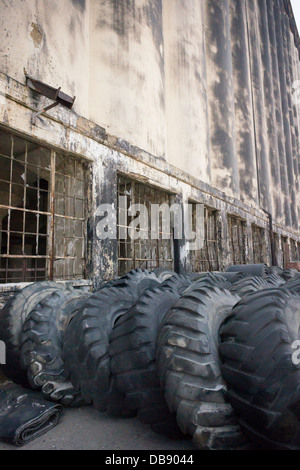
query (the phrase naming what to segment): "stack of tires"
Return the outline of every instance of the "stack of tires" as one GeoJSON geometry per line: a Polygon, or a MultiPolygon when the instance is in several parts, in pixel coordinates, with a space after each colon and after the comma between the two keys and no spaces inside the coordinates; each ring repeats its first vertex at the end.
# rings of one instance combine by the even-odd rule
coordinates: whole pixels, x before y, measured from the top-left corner
{"type": "Polygon", "coordinates": [[[300,397],[300,367],[295,359],[295,341],[299,341],[300,321],[300,276],[296,271],[258,265],[231,266],[226,272],[175,274],[172,270],[160,269],[150,272],[136,269],[119,278],[105,283],[91,294],[54,282],[42,282],[29,285],[9,300],[0,313],[0,339],[6,342],[7,356],[6,373],[17,382],[40,391],[47,398],[68,406],[92,405],[100,412],[127,418],[134,416],[151,427],[157,433],[173,438],[192,437],[195,446],[200,449],[248,449],[250,445],[282,449],[299,449],[300,397]]]}

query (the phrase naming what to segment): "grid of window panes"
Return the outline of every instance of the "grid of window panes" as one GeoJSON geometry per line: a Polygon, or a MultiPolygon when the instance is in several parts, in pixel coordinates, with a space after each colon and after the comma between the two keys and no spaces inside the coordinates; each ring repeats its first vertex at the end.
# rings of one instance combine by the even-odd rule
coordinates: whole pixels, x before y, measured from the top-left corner
{"type": "Polygon", "coordinates": [[[85,270],[85,246],[86,178],[85,164],[80,160],[73,158],[66,158],[62,155],[56,153],[55,160],[55,184],[54,207],[54,235],[55,239],[54,248],[54,279],[73,279],[82,278],[85,270]]]}
{"type": "Polygon", "coordinates": [[[52,278],[71,279],[83,276],[84,270],[84,191],[85,169],[83,164],[72,157],[63,157],[44,147],[0,130],[0,283],[17,282],[31,282],[52,278]],[[65,165],[74,168],[73,176],[76,193],[68,194],[69,188],[66,176],[65,187],[66,198],[63,209],[59,204],[62,195],[56,189],[56,183],[60,176],[59,167],[55,173],[55,159],[60,162],[62,157],[65,165]],[[57,249],[65,248],[66,242],[58,239],[61,232],[62,220],[64,225],[64,236],[66,236],[65,219],[68,228],[73,224],[69,231],[70,237],[74,242],[71,247],[64,249],[64,256],[63,269],[56,264],[57,249]],[[56,221],[61,214],[60,222],[56,221]],[[69,209],[73,204],[74,210],[69,209]]]}
{"type": "Polygon", "coordinates": [[[253,224],[252,225],[252,231],[253,253],[253,260],[254,264],[266,263],[264,246],[266,241],[265,238],[265,230],[262,228],[253,224]]]}
{"type": "Polygon", "coordinates": [[[247,236],[246,235],[246,223],[237,217],[229,215],[228,218],[228,224],[229,242],[231,258],[231,263],[234,265],[247,263],[246,262],[247,236]]]}
{"type": "MultiPolygon", "coordinates": [[[[118,201],[120,196],[126,197],[127,203],[127,220],[124,226],[120,224],[119,209],[118,212],[118,265],[119,275],[122,275],[131,270],[137,268],[152,270],[158,267],[163,267],[173,269],[173,235],[171,229],[165,233],[162,230],[164,220],[162,215],[160,216],[159,239],[151,240],[151,204],[157,204],[161,205],[164,204],[171,205],[171,195],[168,193],[159,189],[119,175],[118,180],[118,201]],[[148,212],[148,226],[145,240],[141,238],[134,240],[130,238],[130,223],[139,215],[132,217],[128,215],[128,209],[133,204],[141,204],[145,206],[148,212]],[[127,231],[127,239],[120,239],[120,229],[127,231]]],[[[121,211],[126,210],[118,206],[121,211]]]]}
{"type": "MultiPolygon", "coordinates": [[[[192,250],[189,255],[190,259],[190,264],[191,270],[195,272],[218,271],[219,269],[218,242],[217,211],[205,206],[204,209],[204,245],[202,249],[198,250],[192,250]]],[[[196,204],[192,203],[192,230],[196,232],[196,204]]]]}

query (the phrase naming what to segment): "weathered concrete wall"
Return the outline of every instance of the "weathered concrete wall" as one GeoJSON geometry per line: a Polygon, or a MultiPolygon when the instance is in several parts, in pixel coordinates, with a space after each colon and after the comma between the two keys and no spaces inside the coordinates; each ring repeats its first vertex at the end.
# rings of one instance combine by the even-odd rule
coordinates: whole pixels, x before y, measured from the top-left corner
{"type": "Polygon", "coordinates": [[[88,117],[89,89],[89,9],[89,2],[84,0],[15,0],[11,1],[1,0],[0,5],[0,71],[24,84],[24,67],[28,74],[55,87],[61,86],[63,91],[72,96],[76,96],[75,109],[77,113],[88,117]]]}
{"type": "MultiPolygon", "coordinates": [[[[148,178],[151,182],[171,191],[185,203],[190,198],[206,203],[220,211],[224,241],[222,263],[228,262],[226,243],[226,213],[236,214],[246,221],[251,241],[251,223],[267,228],[266,210],[272,213],[275,230],[280,234],[291,235],[298,240],[300,148],[300,107],[293,104],[293,82],[300,79],[299,57],[283,0],[0,0],[0,97],[6,104],[0,110],[0,124],[45,143],[95,161],[93,172],[93,208],[102,202],[116,201],[116,171],[121,170],[138,178],[148,178]],[[72,112],[57,108],[40,117],[34,126],[30,121],[31,113],[47,101],[34,95],[25,86],[24,68],[31,75],[53,86],[61,86],[63,91],[77,97],[72,112]]],[[[98,271],[114,273],[117,244],[105,244],[106,257],[100,259],[100,246],[89,246],[90,251],[99,263],[98,271]]],[[[186,263],[183,244],[180,248],[182,267],[186,263]]],[[[91,238],[96,234],[91,223],[91,238]]],[[[251,246],[247,258],[252,259],[251,246]]]]}
{"type": "Polygon", "coordinates": [[[191,0],[187,2],[180,0],[164,0],[163,5],[165,75],[166,122],[167,128],[167,160],[175,166],[182,170],[193,169],[193,174],[198,176],[203,182],[211,183],[211,175],[209,145],[208,105],[206,56],[205,49],[204,14],[204,3],[197,0],[191,0]]]}

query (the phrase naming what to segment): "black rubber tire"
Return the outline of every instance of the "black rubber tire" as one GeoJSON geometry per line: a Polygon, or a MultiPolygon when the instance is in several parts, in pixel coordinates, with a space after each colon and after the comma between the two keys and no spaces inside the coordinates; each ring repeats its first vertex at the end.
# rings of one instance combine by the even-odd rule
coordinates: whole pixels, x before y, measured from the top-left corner
{"type": "Polygon", "coordinates": [[[85,302],[90,294],[73,289],[68,288],[63,291],[55,291],[40,302],[28,316],[24,323],[21,335],[21,365],[23,369],[27,371],[28,380],[30,385],[33,389],[41,389],[42,394],[50,400],[59,402],[65,406],[69,405],[78,406],[84,403],[80,395],[75,391],[65,370],[64,360],[62,356],[64,336],[68,324],[85,302]]]}
{"type": "Polygon", "coordinates": [[[289,281],[285,282],[281,287],[290,291],[292,291],[300,294],[300,277],[297,276],[289,281]]]}
{"type": "Polygon", "coordinates": [[[236,305],[231,314],[221,327],[220,334],[222,342],[220,351],[223,362],[222,371],[228,386],[228,396],[231,403],[239,415],[239,422],[254,442],[265,447],[281,449],[300,449],[300,365],[294,365],[292,361],[293,350],[292,345],[295,340],[299,340],[300,314],[300,296],[285,289],[269,289],[267,296],[265,291],[258,291],[242,299],[240,303],[236,305]]]}
{"type": "Polygon", "coordinates": [[[163,282],[164,281],[173,276],[174,276],[175,272],[169,269],[165,268],[156,268],[153,272],[156,276],[158,278],[163,282]]]}
{"type": "Polygon", "coordinates": [[[273,288],[280,287],[286,284],[286,282],[280,275],[273,273],[274,274],[269,274],[263,279],[268,282],[269,286],[273,288]]]}
{"type": "Polygon", "coordinates": [[[258,290],[266,289],[270,288],[270,285],[264,278],[255,276],[254,277],[243,279],[232,285],[230,289],[231,292],[236,294],[241,298],[242,298],[258,290]]]}
{"type": "Polygon", "coordinates": [[[265,277],[268,273],[269,269],[267,265],[263,263],[259,264],[254,264],[236,265],[230,266],[227,270],[227,272],[241,272],[251,276],[265,277]]]}
{"type": "Polygon", "coordinates": [[[281,267],[277,266],[272,266],[268,267],[268,274],[272,275],[274,274],[280,276],[282,275],[283,269],[281,267]]]}
{"type": "Polygon", "coordinates": [[[7,376],[18,383],[27,386],[28,384],[26,373],[22,370],[20,362],[20,337],[22,328],[25,320],[31,311],[35,308],[38,303],[53,292],[59,290],[66,290],[65,284],[48,281],[43,281],[28,285],[9,299],[3,308],[0,313],[0,340],[4,341],[6,348],[6,364],[4,368],[7,376]]]}
{"type": "Polygon", "coordinates": [[[163,282],[160,287],[168,288],[174,290],[180,294],[178,295],[182,295],[182,294],[192,283],[192,282],[189,278],[184,275],[180,275],[176,274],[164,281],[163,282]]]}
{"type": "Polygon", "coordinates": [[[153,430],[172,438],[183,436],[176,423],[176,416],[169,412],[159,381],[156,368],[156,338],[159,325],[163,317],[180,296],[178,292],[167,287],[160,287],[147,290],[130,310],[117,321],[110,337],[109,354],[111,358],[111,371],[115,379],[116,388],[124,395],[124,401],[123,412],[134,411],[142,422],[151,425],[153,430]]]}
{"type": "Polygon", "coordinates": [[[231,283],[228,281],[222,276],[213,274],[214,273],[208,273],[204,276],[202,276],[198,279],[193,281],[193,285],[192,283],[191,289],[194,289],[196,283],[199,288],[201,287],[205,288],[206,287],[217,287],[221,289],[225,289],[229,290],[231,287],[231,283]]]}
{"type": "Polygon", "coordinates": [[[95,408],[101,412],[109,411],[118,414],[117,410],[120,400],[114,386],[114,382],[111,377],[110,364],[110,358],[108,354],[109,338],[116,320],[127,312],[135,303],[145,290],[159,284],[156,278],[148,273],[138,270],[124,277],[120,283],[114,287],[100,290],[91,295],[83,307],[69,324],[65,334],[64,345],[64,356],[66,370],[76,391],[80,392],[86,403],[92,403],[95,408]]]}
{"type": "Polygon", "coordinates": [[[158,278],[155,274],[148,271],[137,268],[137,269],[133,270],[116,280],[114,287],[129,287],[132,291],[136,298],[139,298],[145,290],[152,287],[156,287],[162,283],[162,280],[158,278]]]}
{"type": "Polygon", "coordinates": [[[244,439],[237,424],[236,416],[226,397],[226,386],[221,374],[218,348],[219,344],[218,337],[219,326],[231,312],[233,306],[239,301],[239,297],[226,290],[213,287],[199,288],[195,282],[174,305],[165,316],[160,326],[157,341],[157,366],[161,384],[164,390],[167,403],[171,412],[176,412],[177,421],[183,433],[192,435],[195,445],[202,449],[235,448],[244,445],[244,439]]]}
{"type": "Polygon", "coordinates": [[[292,280],[293,278],[298,277],[296,276],[300,273],[295,269],[285,269],[281,274],[282,278],[286,281],[292,280]]]}
{"type": "Polygon", "coordinates": [[[240,280],[245,278],[252,277],[252,276],[246,273],[238,272],[212,272],[215,276],[222,277],[222,278],[227,280],[230,284],[232,284],[240,280]]]}

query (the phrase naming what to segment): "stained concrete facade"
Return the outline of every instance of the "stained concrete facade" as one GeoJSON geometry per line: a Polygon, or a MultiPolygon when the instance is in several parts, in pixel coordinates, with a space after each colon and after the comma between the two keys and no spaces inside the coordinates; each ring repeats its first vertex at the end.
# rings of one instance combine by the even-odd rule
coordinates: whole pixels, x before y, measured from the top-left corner
{"type": "MultiPolygon", "coordinates": [[[[264,261],[271,263],[270,237],[268,232],[271,214],[275,234],[299,242],[299,139],[300,107],[293,103],[294,83],[300,78],[298,38],[288,0],[4,0],[0,0],[0,126],[60,151],[91,161],[91,199],[87,240],[88,276],[98,281],[116,275],[117,241],[99,241],[96,236],[97,208],[101,203],[117,203],[117,172],[171,192],[178,202],[198,201],[218,211],[220,270],[230,265],[230,245],[227,215],[235,215],[245,222],[247,235],[246,262],[253,262],[252,224],[265,228],[264,261]],[[33,125],[31,114],[48,101],[26,88],[24,68],[29,75],[76,97],[73,109],[56,108],[40,116],[33,125]]],[[[186,241],[179,242],[179,270],[189,269],[186,241]]],[[[277,260],[281,264],[283,254],[278,249],[277,260]]]]}

